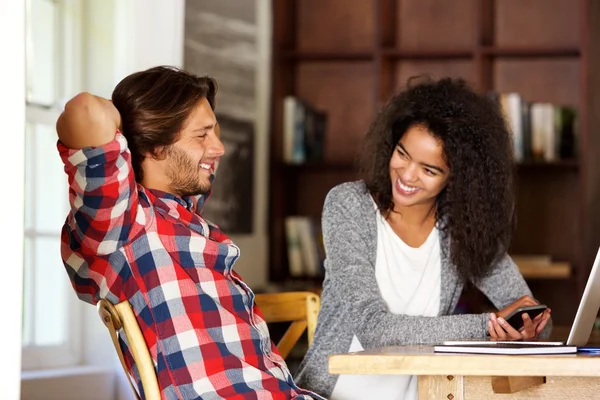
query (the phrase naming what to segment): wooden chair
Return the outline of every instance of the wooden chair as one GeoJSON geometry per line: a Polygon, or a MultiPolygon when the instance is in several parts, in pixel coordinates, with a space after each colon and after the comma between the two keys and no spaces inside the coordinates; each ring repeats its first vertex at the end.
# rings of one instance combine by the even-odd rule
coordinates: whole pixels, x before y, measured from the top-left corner
{"type": "Polygon", "coordinates": [[[156,370],[152,359],[133,311],[128,301],[124,301],[115,305],[105,299],[101,299],[97,305],[98,311],[103,322],[108,329],[122,366],[137,399],[141,399],[135,384],[127,369],[121,347],[118,338],[118,332],[122,329],[127,341],[141,379],[145,400],[160,400],[161,396],[156,374],[156,370]]]}
{"type": "Polygon", "coordinates": [[[320,296],[311,292],[282,292],[284,293],[258,294],[255,297],[255,301],[264,316],[266,322],[270,323],[283,322],[292,322],[278,343],[277,346],[282,356],[285,360],[305,330],[307,330],[309,347],[312,344],[317,323],[318,314],[320,306],[320,296]]]}
{"type": "MultiPolygon", "coordinates": [[[[105,325],[108,329],[125,373],[138,400],[141,398],[128,372],[118,338],[118,334],[121,329],[125,335],[140,375],[145,399],[153,400],[161,398],[155,367],[132,309],[128,301],[114,305],[107,300],[103,299],[97,303],[98,311],[105,325]]],[[[283,322],[291,322],[291,324],[277,345],[284,360],[307,329],[308,343],[312,345],[320,304],[320,298],[317,294],[310,292],[285,292],[283,293],[259,294],[255,295],[255,301],[263,314],[266,322],[270,323],[283,322]]]]}

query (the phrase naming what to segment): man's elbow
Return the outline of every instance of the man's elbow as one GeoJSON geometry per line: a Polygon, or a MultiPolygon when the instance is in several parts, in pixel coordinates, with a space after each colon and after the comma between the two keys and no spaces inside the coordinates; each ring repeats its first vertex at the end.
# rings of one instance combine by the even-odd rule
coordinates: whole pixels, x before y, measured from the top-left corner
{"type": "Polygon", "coordinates": [[[56,130],[60,141],[67,147],[75,149],[87,147],[93,145],[97,145],[94,135],[95,128],[102,124],[103,111],[102,105],[97,97],[87,92],[81,92],[66,103],[63,111],[56,122],[56,130]]]}
{"type": "Polygon", "coordinates": [[[90,109],[92,108],[93,97],[90,93],[82,92],[73,97],[65,104],[64,109],[57,120],[56,127],[59,139],[63,140],[70,132],[70,126],[74,124],[77,120],[90,113],[90,109]]]}
{"type": "Polygon", "coordinates": [[[83,92],[78,94],[69,100],[65,105],[62,115],[64,115],[67,120],[72,119],[77,119],[88,116],[89,117],[94,115],[94,110],[98,108],[98,100],[95,96],[87,92],[83,92]]]}

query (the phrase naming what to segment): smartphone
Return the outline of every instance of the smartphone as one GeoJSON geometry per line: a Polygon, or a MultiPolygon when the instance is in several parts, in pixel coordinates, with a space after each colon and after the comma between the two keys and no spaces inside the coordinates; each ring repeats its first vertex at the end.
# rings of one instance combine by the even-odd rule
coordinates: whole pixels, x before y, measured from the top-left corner
{"type": "Polygon", "coordinates": [[[535,317],[543,312],[547,309],[547,305],[537,305],[531,306],[521,307],[513,311],[506,319],[506,320],[514,329],[518,330],[523,327],[523,322],[522,315],[527,313],[532,321],[535,317]]]}

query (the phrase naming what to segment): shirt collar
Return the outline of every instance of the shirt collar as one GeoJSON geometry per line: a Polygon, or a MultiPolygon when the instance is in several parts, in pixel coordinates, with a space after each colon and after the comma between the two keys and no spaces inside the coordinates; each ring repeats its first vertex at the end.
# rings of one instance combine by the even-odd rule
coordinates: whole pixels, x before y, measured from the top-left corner
{"type": "MultiPolygon", "coordinates": [[[[153,194],[157,198],[162,200],[166,203],[173,201],[186,208],[186,209],[191,211],[194,210],[196,204],[200,204],[200,201],[196,201],[195,197],[190,196],[180,197],[173,194],[156,189],[145,188],[145,190],[153,194]]],[[[204,197],[202,194],[200,197],[204,197]]]]}

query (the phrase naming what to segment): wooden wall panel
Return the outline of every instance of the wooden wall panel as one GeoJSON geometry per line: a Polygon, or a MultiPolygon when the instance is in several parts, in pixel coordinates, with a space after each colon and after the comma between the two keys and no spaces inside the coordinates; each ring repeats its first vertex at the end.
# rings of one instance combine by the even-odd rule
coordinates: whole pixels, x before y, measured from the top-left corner
{"type": "Polygon", "coordinates": [[[328,116],[328,123],[325,144],[325,161],[335,163],[350,163],[358,153],[363,137],[374,117],[374,92],[375,78],[372,64],[359,62],[353,63],[329,62],[306,62],[299,65],[296,78],[296,92],[299,97],[307,100],[316,107],[327,112],[328,116]]]}
{"type": "Polygon", "coordinates": [[[454,60],[432,61],[425,61],[409,60],[396,63],[394,89],[395,90],[405,87],[408,79],[414,76],[425,74],[431,75],[432,77],[437,79],[449,76],[452,77],[461,77],[468,81],[472,85],[476,85],[476,70],[473,62],[469,60],[454,60]]]}
{"type": "Polygon", "coordinates": [[[476,44],[477,0],[454,0],[450,1],[428,0],[399,0],[396,19],[397,28],[396,42],[399,48],[419,49],[426,48],[438,49],[443,47],[458,48],[471,48],[476,44]]]}
{"type": "Polygon", "coordinates": [[[333,170],[326,171],[322,170],[315,170],[298,175],[297,188],[298,188],[296,200],[297,204],[297,209],[300,214],[320,218],[326,195],[336,185],[346,182],[356,180],[358,175],[350,170],[349,171],[333,170]]]}
{"type": "Polygon", "coordinates": [[[371,50],[374,46],[374,20],[375,0],[299,0],[297,14],[297,42],[298,50],[305,51],[320,51],[343,52],[371,50]]]}
{"type": "Polygon", "coordinates": [[[580,2],[575,0],[495,0],[496,13],[495,36],[497,46],[516,47],[531,47],[535,46],[548,47],[575,47],[579,46],[580,23],[580,2]]]}
{"type": "Polygon", "coordinates": [[[528,101],[543,101],[563,105],[579,106],[580,102],[580,62],[576,59],[539,59],[516,60],[512,59],[500,59],[495,62],[494,77],[494,87],[497,92],[518,92],[528,101]]]}
{"type": "MultiPolygon", "coordinates": [[[[551,309],[553,326],[561,326],[570,328],[573,322],[580,299],[578,292],[576,278],[565,280],[549,280],[545,279],[529,280],[527,282],[534,296],[540,303],[548,305],[551,309]]],[[[558,340],[566,340],[568,335],[568,331],[566,336],[558,340]]]]}
{"type": "Polygon", "coordinates": [[[284,192],[286,199],[283,205],[282,216],[301,215],[320,218],[326,194],[335,186],[341,183],[356,180],[358,175],[353,167],[343,168],[337,168],[320,163],[309,166],[302,165],[296,166],[290,165],[284,166],[280,166],[285,173],[285,180],[278,182],[274,190],[284,192]]]}
{"type": "Polygon", "coordinates": [[[511,253],[516,254],[549,254],[557,261],[563,261],[576,260],[578,252],[581,248],[578,199],[580,194],[580,189],[576,170],[561,170],[557,169],[552,172],[531,167],[521,167],[517,179],[517,231],[514,238],[511,253]]]}

